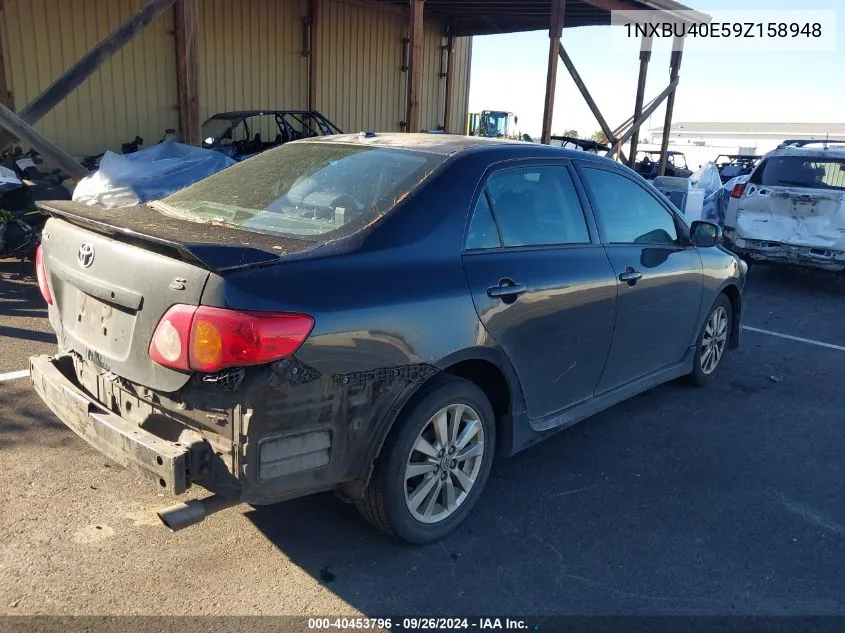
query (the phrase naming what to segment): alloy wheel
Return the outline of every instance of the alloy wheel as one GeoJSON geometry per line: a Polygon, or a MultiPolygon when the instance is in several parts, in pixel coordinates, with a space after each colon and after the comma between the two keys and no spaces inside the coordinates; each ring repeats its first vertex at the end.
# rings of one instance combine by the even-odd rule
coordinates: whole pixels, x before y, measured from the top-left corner
{"type": "Polygon", "coordinates": [[[700,357],[700,364],[702,372],[707,375],[711,374],[717,367],[725,350],[727,342],[729,320],[727,312],[724,307],[718,306],[711,314],[705,327],[701,342],[700,357]]]}
{"type": "Polygon", "coordinates": [[[422,428],[409,454],[404,475],[406,506],[415,520],[428,524],[437,523],[451,516],[466,499],[475,484],[481,469],[485,446],[484,430],[478,414],[472,407],[464,404],[450,404],[433,415],[422,428]]]}

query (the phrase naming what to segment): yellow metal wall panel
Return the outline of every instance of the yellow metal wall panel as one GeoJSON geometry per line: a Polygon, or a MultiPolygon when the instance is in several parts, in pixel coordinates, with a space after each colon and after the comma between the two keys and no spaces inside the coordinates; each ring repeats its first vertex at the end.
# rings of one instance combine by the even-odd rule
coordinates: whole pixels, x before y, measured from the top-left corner
{"type": "MultiPolygon", "coordinates": [[[[217,112],[240,109],[305,109],[308,97],[308,58],[301,55],[304,0],[203,0],[199,3],[200,105],[203,119],[217,112]]],[[[119,151],[120,145],[138,134],[150,145],[158,140],[167,127],[178,127],[176,68],[172,10],[161,15],[38,123],[39,132],[71,153],[79,155],[98,153],[107,148],[119,151]]],[[[317,75],[317,108],[345,131],[399,131],[407,113],[407,73],[402,72],[402,38],[407,36],[408,20],[404,15],[334,0],[318,0],[319,21],[316,35],[317,75]]],[[[139,9],[146,0],[5,0],[0,22],[7,79],[16,109],[20,110],[83,55],[139,9]]],[[[425,24],[421,104],[422,126],[433,128],[443,124],[445,79],[440,77],[440,48],[444,42],[442,26],[432,20],[425,24]]],[[[452,115],[452,131],[464,131],[466,115],[466,81],[469,64],[469,38],[457,38],[453,59],[455,76],[452,115]]]]}
{"type": "Polygon", "coordinates": [[[440,78],[442,46],[446,43],[442,36],[443,28],[438,24],[426,22],[424,30],[422,85],[420,108],[422,129],[435,129],[443,124],[444,97],[445,91],[445,78],[440,78]]]}
{"type": "Polygon", "coordinates": [[[450,131],[454,134],[465,134],[466,130],[468,113],[467,108],[469,70],[471,61],[471,37],[455,38],[454,45],[454,53],[452,59],[455,76],[453,87],[452,109],[450,127],[450,131]]]}
{"type": "MultiPolygon", "coordinates": [[[[168,11],[159,17],[107,62],[36,125],[40,133],[69,152],[80,155],[100,152],[107,148],[119,151],[120,144],[140,135],[148,144],[159,140],[165,128],[178,126],[175,53],[172,12],[168,11]]],[[[145,0],[5,0],[2,22],[7,79],[17,111],[22,109],[83,55],[143,6],[145,0]]]]}
{"type": "Polygon", "coordinates": [[[407,73],[402,73],[402,38],[406,35],[407,21],[402,15],[332,0],[320,0],[318,7],[317,53],[317,108],[345,132],[371,131],[400,131],[400,122],[406,119],[407,73]]]}
{"type": "MultiPolygon", "coordinates": [[[[200,98],[201,115],[203,119],[220,112],[249,109],[307,109],[308,87],[308,59],[302,56],[302,24],[303,6],[301,0],[203,0],[200,4],[199,18],[200,98]]],[[[262,137],[277,133],[266,124],[261,129],[262,137]]]]}

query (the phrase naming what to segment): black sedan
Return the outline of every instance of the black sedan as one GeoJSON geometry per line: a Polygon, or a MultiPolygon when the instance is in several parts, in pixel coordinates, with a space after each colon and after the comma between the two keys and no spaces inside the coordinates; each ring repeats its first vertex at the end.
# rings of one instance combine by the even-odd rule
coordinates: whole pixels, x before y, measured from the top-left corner
{"type": "Polygon", "coordinates": [[[479,499],[496,455],[509,455],[639,392],[680,377],[703,386],[719,371],[726,350],[739,344],[745,265],[721,247],[719,227],[698,221],[689,226],[664,197],[630,169],[596,155],[533,144],[453,136],[369,133],[300,140],[264,153],[150,205],[110,211],[63,201],[41,205],[50,215],[37,258],[38,281],[62,350],[56,355],[31,359],[32,380],[39,394],[64,423],[112,459],[137,470],[176,495],[196,483],[218,495],[200,509],[191,503],[161,516],[173,528],[199,519],[205,510],[236,502],[266,504],[333,488],[377,527],[410,543],[431,542],[458,526],[479,499]]]}

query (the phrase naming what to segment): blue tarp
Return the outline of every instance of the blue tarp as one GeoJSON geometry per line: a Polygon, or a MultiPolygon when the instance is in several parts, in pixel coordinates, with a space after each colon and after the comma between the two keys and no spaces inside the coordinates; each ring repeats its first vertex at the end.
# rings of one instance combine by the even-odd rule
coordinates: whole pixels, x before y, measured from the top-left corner
{"type": "Polygon", "coordinates": [[[235,164],[234,160],[217,151],[167,141],[134,153],[124,155],[108,152],[102,157],[98,171],[80,181],[73,193],[73,200],[94,206],[113,208],[137,204],[159,199],[235,164]]]}

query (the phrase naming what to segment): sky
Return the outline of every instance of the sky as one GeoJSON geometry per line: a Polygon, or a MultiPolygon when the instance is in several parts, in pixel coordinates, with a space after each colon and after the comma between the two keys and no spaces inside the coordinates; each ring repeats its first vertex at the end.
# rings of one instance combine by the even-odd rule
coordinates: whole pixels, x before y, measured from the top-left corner
{"type": "MultiPolygon", "coordinates": [[[[732,52],[687,51],[683,58],[673,121],[845,122],[845,9],[836,16],[837,51],[833,52],[755,52],[743,54],[732,52]]],[[[523,33],[474,37],[469,102],[470,113],[487,109],[512,111],[517,117],[519,131],[539,137],[542,121],[549,42],[547,30],[523,33]]],[[[565,28],[562,43],[612,129],[633,114],[639,63],[636,52],[611,51],[611,27],[565,28]]],[[[558,133],[575,128],[581,136],[590,137],[599,127],[562,63],[558,70],[552,133],[558,133]]],[[[689,0],[683,4],[701,11],[748,9],[786,10],[803,9],[837,10],[845,7],[843,0],[805,0],[800,3],[784,0],[689,0]]],[[[645,99],[646,103],[668,85],[670,53],[668,43],[661,48],[655,47],[649,67],[645,99]]],[[[663,106],[652,115],[649,127],[661,127],[665,111],[663,106]]]]}

